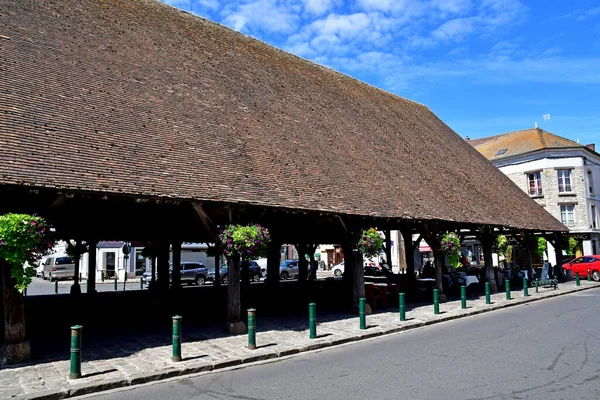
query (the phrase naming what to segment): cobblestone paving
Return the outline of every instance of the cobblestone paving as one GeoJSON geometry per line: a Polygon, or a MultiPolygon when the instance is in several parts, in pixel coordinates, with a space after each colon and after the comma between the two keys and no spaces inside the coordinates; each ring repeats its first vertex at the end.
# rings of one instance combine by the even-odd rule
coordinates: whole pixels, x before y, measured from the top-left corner
{"type": "Polygon", "coordinates": [[[186,329],[183,324],[182,362],[171,362],[172,351],[169,334],[137,336],[135,341],[120,340],[111,342],[93,341],[83,343],[82,379],[68,380],[69,368],[68,352],[62,354],[55,349],[48,349],[45,358],[32,363],[9,368],[0,369],[0,398],[32,399],[37,398],[63,398],[178,376],[279,357],[413,328],[536,300],[587,289],[600,287],[599,283],[582,281],[580,288],[573,282],[559,284],[559,289],[541,288],[539,293],[535,293],[535,287],[529,290],[529,297],[525,298],[522,292],[512,291],[512,300],[506,300],[504,291],[491,296],[492,305],[485,304],[485,296],[469,299],[466,310],[461,309],[460,299],[440,304],[440,314],[434,316],[432,304],[407,304],[406,322],[399,322],[398,308],[391,308],[384,312],[378,311],[367,317],[367,330],[360,330],[358,316],[341,313],[321,315],[317,312],[318,326],[318,339],[309,339],[308,318],[288,317],[270,318],[257,316],[257,350],[247,350],[247,335],[226,336],[222,325],[204,327],[200,330],[186,329]]]}

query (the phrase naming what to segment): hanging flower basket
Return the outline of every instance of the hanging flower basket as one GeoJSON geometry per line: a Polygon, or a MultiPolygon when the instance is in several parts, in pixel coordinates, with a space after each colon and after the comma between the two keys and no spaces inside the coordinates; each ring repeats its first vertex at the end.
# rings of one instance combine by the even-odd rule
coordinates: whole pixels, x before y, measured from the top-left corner
{"type": "Polygon", "coordinates": [[[358,245],[358,249],[364,256],[369,257],[374,257],[378,256],[383,248],[383,240],[380,234],[379,234],[375,228],[371,228],[363,231],[359,240],[358,245]]]}
{"type": "Polygon", "coordinates": [[[225,227],[221,232],[219,236],[223,253],[227,256],[231,256],[236,253],[240,255],[243,260],[250,260],[266,256],[268,247],[270,240],[270,235],[267,229],[258,224],[245,226],[233,224],[225,227]]]}
{"type": "Polygon", "coordinates": [[[16,283],[15,287],[21,292],[31,283],[31,279],[35,274],[35,268],[23,268],[23,264],[27,263],[32,267],[44,255],[49,253],[53,246],[54,242],[51,236],[51,230],[44,219],[36,215],[18,214],[5,214],[0,217],[0,258],[8,261],[11,266],[11,276],[16,279],[16,283]]]}
{"type": "Polygon", "coordinates": [[[450,263],[453,267],[457,267],[461,266],[459,261],[460,239],[454,232],[446,232],[442,237],[440,242],[442,251],[446,254],[450,263]]]}

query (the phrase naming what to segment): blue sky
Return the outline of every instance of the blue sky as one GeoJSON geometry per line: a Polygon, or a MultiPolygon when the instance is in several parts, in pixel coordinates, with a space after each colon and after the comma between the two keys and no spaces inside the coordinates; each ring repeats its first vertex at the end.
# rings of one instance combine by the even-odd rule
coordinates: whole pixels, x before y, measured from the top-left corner
{"type": "Polygon", "coordinates": [[[396,94],[425,104],[461,136],[475,138],[533,127],[536,122],[541,128],[567,138],[600,145],[600,4],[595,0],[540,0],[530,1],[508,0],[174,0],[164,0],[169,4],[220,23],[310,60],[314,61],[396,94]],[[550,114],[550,121],[544,121],[543,114],[550,114]]]}

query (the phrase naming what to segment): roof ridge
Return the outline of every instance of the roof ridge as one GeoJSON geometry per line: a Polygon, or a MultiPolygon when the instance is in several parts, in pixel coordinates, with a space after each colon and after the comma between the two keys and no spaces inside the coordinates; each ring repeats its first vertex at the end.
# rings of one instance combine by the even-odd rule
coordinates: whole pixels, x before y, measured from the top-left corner
{"type": "Polygon", "coordinates": [[[329,72],[357,82],[383,93],[387,94],[405,101],[407,101],[423,107],[429,110],[429,108],[426,104],[415,101],[383,89],[336,70],[327,66],[323,65],[311,60],[307,59],[278,47],[272,45],[262,40],[250,35],[247,35],[241,32],[227,26],[187,11],[178,8],[160,0],[144,0],[151,2],[158,3],[163,6],[167,7],[183,14],[190,18],[195,18],[231,31],[235,34],[239,35],[246,39],[253,40],[267,46],[273,50],[281,52],[311,64],[319,68],[325,69],[329,72]]]}

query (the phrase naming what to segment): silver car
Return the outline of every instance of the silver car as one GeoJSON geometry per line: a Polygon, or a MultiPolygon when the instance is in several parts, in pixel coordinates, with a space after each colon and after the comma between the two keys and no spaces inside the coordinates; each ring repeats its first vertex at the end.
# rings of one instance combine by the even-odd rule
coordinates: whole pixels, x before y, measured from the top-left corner
{"type": "MultiPolygon", "coordinates": [[[[208,275],[208,271],[206,267],[201,263],[197,262],[182,262],[180,265],[180,275],[181,283],[191,284],[195,283],[199,285],[203,285],[207,279],[208,275]]],[[[152,279],[152,275],[151,271],[147,271],[143,273],[142,279],[145,284],[149,284],[152,279]]],[[[169,272],[170,282],[172,279],[172,264],[169,268],[169,272]]]]}
{"type": "Polygon", "coordinates": [[[75,265],[72,258],[68,256],[48,256],[45,260],[43,265],[42,276],[43,279],[49,279],[53,281],[61,278],[74,279],[75,265]]]}

